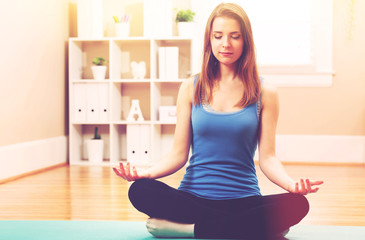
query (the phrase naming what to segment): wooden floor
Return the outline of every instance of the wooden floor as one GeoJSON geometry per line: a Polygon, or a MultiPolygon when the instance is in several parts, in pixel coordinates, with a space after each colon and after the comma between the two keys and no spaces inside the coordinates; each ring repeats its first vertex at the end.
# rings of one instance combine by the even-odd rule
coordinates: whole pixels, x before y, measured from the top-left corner
{"type": "MultiPolygon", "coordinates": [[[[83,220],[87,219],[94,220],[117,220],[144,221],[147,217],[134,210],[127,198],[128,183],[116,177],[110,167],[64,166],[38,174],[26,177],[0,185],[0,220],[83,220]]],[[[365,166],[330,166],[286,165],[287,172],[294,178],[305,177],[326,181],[318,193],[309,195],[308,198],[311,204],[310,214],[301,222],[304,224],[365,226],[365,166]]],[[[260,186],[263,194],[269,194],[282,192],[279,188],[272,184],[263,176],[262,172],[258,171],[260,186]]],[[[176,188],[184,173],[184,169],[175,174],[161,180],[176,188]]]]}

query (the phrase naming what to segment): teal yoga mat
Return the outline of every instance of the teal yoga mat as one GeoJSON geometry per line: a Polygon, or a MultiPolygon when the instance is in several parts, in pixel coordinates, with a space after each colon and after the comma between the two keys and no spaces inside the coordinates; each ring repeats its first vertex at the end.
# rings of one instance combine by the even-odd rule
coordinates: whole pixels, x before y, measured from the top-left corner
{"type": "MultiPolygon", "coordinates": [[[[0,221],[0,240],[88,240],[133,240],[137,239],[142,240],[150,240],[155,239],[147,232],[144,222],[103,221],[0,221]]],[[[286,238],[292,240],[365,240],[365,227],[333,226],[314,226],[299,225],[292,227],[286,238]]]]}

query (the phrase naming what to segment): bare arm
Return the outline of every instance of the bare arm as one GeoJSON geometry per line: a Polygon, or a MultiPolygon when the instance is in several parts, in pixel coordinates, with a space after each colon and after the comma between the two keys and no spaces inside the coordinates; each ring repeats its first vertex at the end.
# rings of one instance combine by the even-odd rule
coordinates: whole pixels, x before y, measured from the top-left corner
{"type": "Polygon", "coordinates": [[[165,156],[154,166],[149,170],[152,179],[158,178],[166,176],[176,172],[185,165],[187,161],[190,148],[191,138],[191,120],[190,122],[192,104],[193,84],[194,79],[190,79],[183,83],[180,88],[177,101],[177,122],[175,130],[173,147],[169,153],[165,156]]]}
{"type": "Polygon", "coordinates": [[[312,186],[319,185],[323,183],[322,181],[313,181],[301,179],[298,181],[294,181],[286,172],[283,166],[276,156],[275,145],[276,145],[275,140],[276,130],[279,113],[279,103],[277,91],[274,87],[265,85],[263,89],[262,108],[260,126],[259,149],[259,164],[261,169],[267,178],[282,188],[290,192],[304,194],[316,192],[319,188],[312,188],[312,186]]]}
{"type": "Polygon", "coordinates": [[[166,155],[158,162],[150,168],[145,171],[137,172],[134,166],[131,167],[128,162],[125,166],[121,164],[119,169],[113,168],[116,174],[126,180],[133,181],[142,178],[150,178],[154,179],[163,177],[174,173],[184,166],[187,161],[190,148],[191,138],[191,122],[190,120],[194,82],[193,78],[183,82],[179,90],[177,102],[177,122],[175,130],[173,147],[167,155],[166,155]]]}

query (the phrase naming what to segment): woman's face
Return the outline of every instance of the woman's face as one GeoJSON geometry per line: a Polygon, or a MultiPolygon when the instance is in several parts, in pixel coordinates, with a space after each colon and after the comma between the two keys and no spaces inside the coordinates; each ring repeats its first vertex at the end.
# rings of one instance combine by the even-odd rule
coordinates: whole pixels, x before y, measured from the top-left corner
{"type": "Polygon", "coordinates": [[[235,63],[240,57],[242,53],[244,44],[242,34],[240,28],[239,22],[233,18],[225,17],[217,17],[213,22],[212,28],[211,43],[212,50],[213,54],[221,64],[227,65],[231,65],[235,63]]]}

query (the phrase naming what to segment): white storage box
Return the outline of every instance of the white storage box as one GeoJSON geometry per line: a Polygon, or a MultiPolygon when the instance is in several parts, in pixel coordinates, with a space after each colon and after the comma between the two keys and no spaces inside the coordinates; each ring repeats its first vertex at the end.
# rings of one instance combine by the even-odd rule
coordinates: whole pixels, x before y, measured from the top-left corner
{"type": "Polygon", "coordinates": [[[159,109],[159,120],[161,121],[172,122],[176,122],[177,119],[176,106],[160,106],[159,109]]]}

